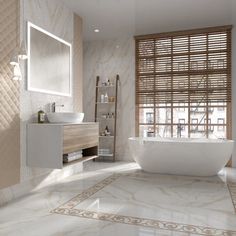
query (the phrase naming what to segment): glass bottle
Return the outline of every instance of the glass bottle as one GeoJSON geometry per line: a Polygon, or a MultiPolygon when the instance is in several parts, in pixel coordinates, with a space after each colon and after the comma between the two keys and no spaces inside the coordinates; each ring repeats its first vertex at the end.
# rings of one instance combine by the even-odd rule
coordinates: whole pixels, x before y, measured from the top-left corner
{"type": "Polygon", "coordinates": [[[107,103],[108,103],[108,94],[106,93],[104,97],[104,102],[107,103]]]}
{"type": "Polygon", "coordinates": [[[38,123],[44,123],[45,121],[45,113],[40,107],[40,110],[38,112],[38,123]]]}

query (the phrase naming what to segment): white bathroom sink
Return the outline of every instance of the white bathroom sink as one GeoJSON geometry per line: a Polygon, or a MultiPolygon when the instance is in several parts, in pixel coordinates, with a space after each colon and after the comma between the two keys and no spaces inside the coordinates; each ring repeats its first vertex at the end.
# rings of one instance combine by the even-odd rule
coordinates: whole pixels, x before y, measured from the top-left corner
{"type": "Polygon", "coordinates": [[[84,113],[73,113],[67,112],[64,112],[60,113],[48,113],[47,116],[50,123],[80,123],[82,122],[84,117],[84,113]]]}

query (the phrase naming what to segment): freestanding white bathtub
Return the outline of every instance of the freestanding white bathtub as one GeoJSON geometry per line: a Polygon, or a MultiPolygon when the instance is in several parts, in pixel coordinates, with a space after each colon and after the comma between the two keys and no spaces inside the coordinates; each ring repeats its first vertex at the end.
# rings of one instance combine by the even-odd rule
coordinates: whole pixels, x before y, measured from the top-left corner
{"type": "Polygon", "coordinates": [[[226,164],[229,160],[232,154],[234,143],[232,140],[210,139],[173,138],[153,138],[131,137],[129,140],[131,151],[134,159],[141,167],[144,171],[156,173],[201,176],[212,176],[217,174],[226,164]]]}

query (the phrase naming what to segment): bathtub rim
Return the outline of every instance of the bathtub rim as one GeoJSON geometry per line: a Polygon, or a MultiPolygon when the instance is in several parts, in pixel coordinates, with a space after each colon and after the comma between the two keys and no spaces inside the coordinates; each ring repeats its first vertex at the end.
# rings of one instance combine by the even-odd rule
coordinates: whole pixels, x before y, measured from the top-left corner
{"type": "Polygon", "coordinates": [[[129,141],[148,142],[168,143],[178,143],[195,144],[211,144],[230,143],[234,143],[235,141],[231,139],[218,139],[200,138],[167,138],[155,137],[157,138],[151,137],[129,137],[128,139],[129,141]]]}

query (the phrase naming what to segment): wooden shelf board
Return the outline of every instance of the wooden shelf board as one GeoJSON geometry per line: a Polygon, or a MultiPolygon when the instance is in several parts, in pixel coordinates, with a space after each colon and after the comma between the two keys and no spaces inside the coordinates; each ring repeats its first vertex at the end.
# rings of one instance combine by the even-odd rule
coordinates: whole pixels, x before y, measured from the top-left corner
{"type": "Polygon", "coordinates": [[[99,138],[114,138],[114,136],[99,136],[99,138]]]}
{"type": "Polygon", "coordinates": [[[115,155],[111,154],[98,154],[99,157],[113,157],[115,155]]]}
{"type": "Polygon", "coordinates": [[[68,163],[63,163],[63,167],[65,167],[76,164],[76,163],[88,161],[93,159],[98,158],[98,155],[94,155],[90,156],[86,156],[74,161],[72,161],[68,163]]]}
{"type": "Polygon", "coordinates": [[[96,119],[103,120],[115,120],[115,118],[105,118],[99,117],[101,118],[97,117],[96,119]]]}
{"type": "Polygon", "coordinates": [[[115,85],[110,85],[108,86],[95,86],[98,88],[115,88],[115,85]]]}
{"type": "Polygon", "coordinates": [[[96,104],[100,105],[98,104],[115,104],[115,102],[102,102],[104,103],[100,102],[96,102],[96,104]]]}

